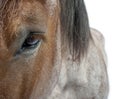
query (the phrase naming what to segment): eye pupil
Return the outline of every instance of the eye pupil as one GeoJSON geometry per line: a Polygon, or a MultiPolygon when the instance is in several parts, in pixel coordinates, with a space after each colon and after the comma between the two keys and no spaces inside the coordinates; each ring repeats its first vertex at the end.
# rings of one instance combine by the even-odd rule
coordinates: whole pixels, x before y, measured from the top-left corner
{"type": "Polygon", "coordinates": [[[37,45],[39,43],[39,39],[35,39],[37,38],[33,35],[29,35],[31,36],[27,37],[23,44],[22,48],[34,48],[36,44],[37,45]]]}
{"type": "Polygon", "coordinates": [[[37,40],[33,37],[35,36],[31,36],[27,38],[26,41],[27,44],[30,45],[34,44],[37,40]]]}

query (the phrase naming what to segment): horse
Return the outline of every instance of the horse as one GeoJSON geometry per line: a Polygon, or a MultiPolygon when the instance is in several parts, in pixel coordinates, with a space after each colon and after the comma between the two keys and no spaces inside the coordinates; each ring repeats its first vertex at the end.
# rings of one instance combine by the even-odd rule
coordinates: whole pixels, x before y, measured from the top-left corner
{"type": "Polygon", "coordinates": [[[109,90],[108,76],[107,71],[107,64],[106,53],[104,49],[104,38],[102,34],[98,31],[94,29],[90,28],[86,8],[83,0],[0,0],[0,99],[107,99],[109,90]]]}

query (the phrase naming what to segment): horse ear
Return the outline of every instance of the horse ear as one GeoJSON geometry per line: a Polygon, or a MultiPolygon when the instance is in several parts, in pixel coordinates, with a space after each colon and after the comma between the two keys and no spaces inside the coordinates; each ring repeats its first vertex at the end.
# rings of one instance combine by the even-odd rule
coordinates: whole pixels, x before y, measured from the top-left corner
{"type": "Polygon", "coordinates": [[[65,43],[67,39],[68,40],[70,52],[72,55],[74,59],[80,59],[81,55],[84,55],[86,52],[89,44],[89,40],[91,36],[89,25],[88,18],[85,5],[83,0],[60,0],[61,14],[60,21],[61,19],[61,32],[64,34],[61,34],[65,37],[62,38],[63,43],[65,43]]]}

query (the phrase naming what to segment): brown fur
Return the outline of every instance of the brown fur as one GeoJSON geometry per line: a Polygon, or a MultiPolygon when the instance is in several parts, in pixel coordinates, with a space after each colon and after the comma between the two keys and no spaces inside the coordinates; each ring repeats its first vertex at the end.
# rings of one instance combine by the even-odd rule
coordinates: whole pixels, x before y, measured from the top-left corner
{"type": "MultiPolygon", "coordinates": [[[[48,90],[47,86],[50,82],[51,76],[52,78],[52,73],[54,66],[53,66],[55,58],[56,52],[56,45],[55,41],[56,35],[56,29],[57,15],[58,15],[56,11],[53,12],[55,16],[50,16],[50,14],[47,9],[50,7],[46,8],[43,4],[43,0],[1,0],[0,3],[0,12],[1,16],[0,21],[0,38],[1,36],[0,43],[1,43],[0,48],[0,99],[26,99],[30,98],[31,94],[36,97],[35,93],[34,95],[32,90],[36,91],[34,88],[35,86],[40,88],[39,92],[40,92],[42,98],[42,94],[47,92],[45,91],[48,90]],[[18,38],[21,34],[21,31],[24,27],[30,29],[36,30],[40,31],[45,32],[43,36],[44,36],[45,39],[42,44],[40,48],[36,54],[32,56],[26,57],[24,55],[18,56],[18,59],[14,58],[14,54],[17,49],[17,45],[15,45],[15,43],[18,38]],[[40,83],[39,86],[36,84],[40,83]]],[[[56,7],[55,10],[57,9],[56,7]]]]}
{"type": "MultiPolygon", "coordinates": [[[[80,64],[80,59],[85,59],[84,53],[87,55],[89,44],[92,38],[91,35],[87,15],[84,4],[83,0],[72,0],[72,3],[67,0],[10,0],[0,0],[0,99],[48,99],[50,95],[55,87],[59,82],[59,77],[61,77],[60,72],[62,69],[65,60],[66,65],[68,69],[73,70],[69,68],[69,59],[72,63],[77,62],[80,64]],[[27,35],[30,31],[35,32],[41,32],[38,36],[39,39],[42,39],[41,45],[36,48],[32,54],[31,51],[28,51],[29,54],[25,54],[26,52],[16,55],[17,52],[27,35]],[[69,11],[69,7],[73,9],[73,13],[70,13],[73,17],[69,17],[69,11]],[[72,59],[67,56],[72,55],[72,59]],[[70,20],[67,20],[68,16],[70,20]],[[64,14],[67,13],[67,16],[64,14]]],[[[66,83],[65,90],[69,89],[69,84],[66,83]]],[[[93,96],[88,99],[93,99],[93,96]]],[[[107,92],[105,89],[103,93],[107,92]]],[[[100,99],[99,97],[94,99],[100,99]]],[[[77,66],[80,67],[82,66],[77,66]]],[[[105,76],[106,78],[106,73],[105,76]]],[[[76,82],[75,85],[76,87],[76,82]]],[[[71,88],[71,83],[70,86],[71,88]]],[[[78,76],[79,79],[79,75],[78,76]]]]}

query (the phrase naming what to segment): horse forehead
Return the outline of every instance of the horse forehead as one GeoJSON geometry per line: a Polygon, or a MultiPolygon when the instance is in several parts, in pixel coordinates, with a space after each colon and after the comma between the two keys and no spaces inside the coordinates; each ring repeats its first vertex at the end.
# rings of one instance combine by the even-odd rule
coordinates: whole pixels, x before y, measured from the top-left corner
{"type": "MultiPolygon", "coordinates": [[[[0,14],[0,34],[4,32],[4,31],[3,27],[7,28],[7,26],[9,27],[11,23],[12,19],[14,19],[14,24],[17,23],[21,22],[20,20],[21,19],[20,16],[18,15],[19,17],[15,17],[18,19],[19,18],[19,20],[18,20],[19,22],[15,22],[15,18],[13,18],[11,17],[14,17],[14,12],[16,16],[17,16],[16,13],[23,12],[25,16],[24,18],[26,17],[30,18],[28,17],[33,17],[34,15],[34,19],[36,15],[39,16],[36,14],[34,13],[37,13],[37,9],[35,12],[35,7],[37,6],[34,6],[34,10],[33,8],[33,4],[34,5],[36,4],[38,7],[43,5],[43,7],[41,7],[41,10],[44,6],[45,7],[45,8],[44,12],[43,10],[41,14],[38,15],[42,15],[43,12],[44,14],[45,10],[47,10],[49,10],[45,12],[48,12],[50,13],[48,14],[53,14],[54,12],[55,7],[57,6],[57,1],[59,0],[22,0],[19,2],[18,3],[16,0],[12,0],[9,2],[9,0],[8,1],[0,0],[0,9],[1,7],[0,14]],[[14,4],[12,2],[16,3],[12,6],[10,5],[14,4]],[[32,12],[33,16],[30,15],[31,13],[32,12]],[[15,8],[13,7],[14,5],[15,7],[15,8]],[[15,1],[16,1],[17,2],[13,2],[15,1]],[[25,10],[27,11],[22,11],[25,10]],[[12,13],[13,11],[13,14],[10,13],[12,13]],[[27,5],[26,3],[27,1],[27,5]],[[4,8],[5,6],[5,10],[4,8]],[[9,22],[10,24],[8,24],[9,22]],[[38,2],[40,3],[37,3],[38,2]],[[8,3],[8,6],[7,4],[8,3]],[[18,6],[15,6],[16,5],[18,6]],[[21,9],[23,10],[20,10],[21,9]]],[[[12,28],[11,30],[13,30],[12,28]]]]}
{"type": "MultiPolygon", "coordinates": [[[[18,11],[16,10],[20,7],[18,6],[22,7],[20,9],[23,7],[19,5],[25,5],[23,6],[25,9],[29,9],[28,10],[32,8],[33,10],[30,11],[32,12],[34,10],[31,6],[27,7],[29,6],[26,7],[26,2],[28,2],[28,3],[33,5],[33,1],[34,2],[40,1],[41,4],[37,3],[36,2],[37,6],[46,5],[44,7],[48,8],[46,9],[50,11],[48,12],[53,12],[54,8],[57,4],[57,0],[20,0],[20,2],[15,1],[17,0],[12,0],[9,2],[10,1],[7,2],[6,0],[4,1],[5,0],[0,0],[0,10],[1,8],[0,13],[0,27],[2,30],[2,27],[4,24],[3,20],[7,17],[9,16],[6,16],[14,11],[18,11]],[[14,9],[14,5],[17,5],[17,8],[15,8],[14,9]],[[8,2],[9,5],[7,5],[8,2]],[[12,3],[14,2],[15,4],[12,3]],[[5,9],[3,8],[6,7],[5,9]],[[11,6],[12,4],[13,6],[11,6]]],[[[12,14],[8,17],[12,17],[15,15],[13,14],[12,14]]],[[[23,10],[22,12],[24,12],[23,10]]]]}

